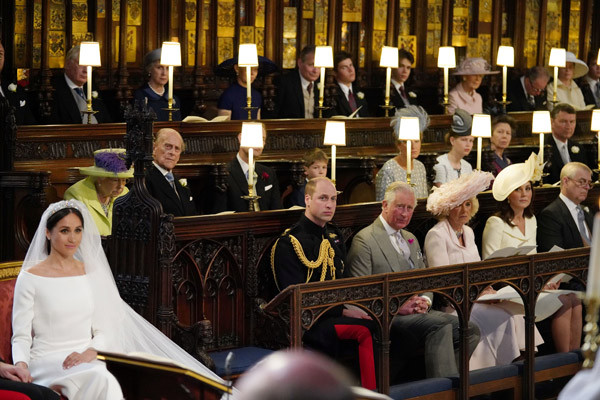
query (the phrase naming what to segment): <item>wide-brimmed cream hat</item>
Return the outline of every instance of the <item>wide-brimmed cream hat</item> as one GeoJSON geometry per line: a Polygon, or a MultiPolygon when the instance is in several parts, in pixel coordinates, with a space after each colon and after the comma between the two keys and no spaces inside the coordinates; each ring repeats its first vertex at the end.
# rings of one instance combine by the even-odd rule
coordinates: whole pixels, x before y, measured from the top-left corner
{"type": "Polygon", "coordinates": [[[501,171],[496,177],[493,184],[492,191],[494,199],[498,201],[503,201],[515,190],[527,182],[531,181],[534,182],[540,179],[542,174],[542,165],[539,164],[536,154],[532,153],[526,162],[509,165],[501,171]]]}
{"type": "Polygon", "coordinates": [[[434,215],[447,215],[450,211],[464,202],[474,197],[481,192],[487,189],[494,178],[492,173],[475,170],[471,173],[461,175],[460,178],[444,183],[438,188],[433,188],[433,192],[428,196],[426,209],[434,215]]]}
{"type": "MultiPolygon", "coordinates": [[[[574,70],[572,79],[576,79],[585,75],[588,73],[589,69],[587,65],[584,61],[577,59],[573,52],[566,52],[566,62],[570,62],[574,64],[574,70]]],[[[553,76],[554,67],[547,66],[547,70],[549,71],[550,76],[553,76]]]]}
{"type": "Polygon", "coordinates": [[[80,167],[79,170],[81,174],[91,176],[117,178],[133,178],[133,168],[127,169],[125,159],[126,149],[116,148],[118,149],[101,149],[94,152],[94,165],[89,167],[80,167]]]}
{"type": "Polygon", "coordinates": [[[486,75],[497,74],[501,71],[492,71],[489,63],[482,58],[479,57],[475,58],[467,58],[462,61],[458,67],[453,73],[453,75],[486,75]]]}

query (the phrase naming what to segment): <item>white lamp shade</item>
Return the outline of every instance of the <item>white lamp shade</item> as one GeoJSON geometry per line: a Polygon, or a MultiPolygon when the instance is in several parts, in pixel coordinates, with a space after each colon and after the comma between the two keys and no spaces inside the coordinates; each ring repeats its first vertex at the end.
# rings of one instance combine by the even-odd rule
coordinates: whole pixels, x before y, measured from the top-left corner
{"type": "Polygon", "coordinates": [[[419,118],[415,117],[401,117],[400,121],[399,134],[399,140],[420,140],[420,133],[419,118]]]}
{"type": "Polygon", "coordinates": [[[563,48],[552,48],[550,53],[548,65],[554,67],[565,67],[566,65],[566,50],[563,48]]]}
{"type": "Polygon", "coordinates": [[[456,68],[456,62],[455,51],[454,47],[450,46],[439,47],[438,56],[438,68],[456,68]]]}
{"type": "Polygon", "coordinates": [[[241,140],[240,147],[249,148],[264,148],[263,137],[263,124],[254,122],[243,122],[242,125],[241,140]]]}
{"type": "Polygon", "coordinates": [[[333,61],[333,50],[331,46],[316,46],[315,51],[314,66],[318,68],[324,67],[327,68],[334,68],[333,61]]]}
{"type": "Polygon", "coordinates": [[[345,146],[346,144],[345,122],[341,121],[327,121],[326,123],[324,141],[324,145],[330,145],[345,146]]]}
{"type": "Polygon", "coordinates": [[[600,131],[600,109],[594,109],[592,113],[591,127],[591,131],[600,131]]]}
{"type": "Polygon", "coordinates": [[[514,48],[511,46],[499,46],[498,50],[497,59],[497,65],[501,66],[514,67],[514,48]]]}
{"type": "Polygon", "coordinates": [[[381,52],[380,63],[380,67],[398,68],[399,62],[398,58],[399,56],[399,50],[395,47],[383,46],[381,52]]]}
{"type": "Polygon", "coordinates": [[[166,41],[162,43],[160,64],[168,66],[181,66],[181,51],[179,42],[166,42],[166,41]]]}
{"type": "Polygon", "coordinates": [[[238,61],[238,66],[248,66],[250,67],[259,65],[258,61],[258,57],[256,44],[239,44],[238,61]]]}
{"type": "Polygon", "coordinates": [[[80,42],[79,65],[86,66],[91,66],[96,67],[101,66],[100,50],[99,46],[99,42],[80,42]]]}
{"type": "Polygon", "coordinates": [[[491,136],[491,119],[490,115],[486,114],[473,114],[472,126],[471,131],[471,135],[475,137],[490,138],[491,136]]]}
{"type": "Polygon", "coordinates": [[[532,133],[537,134],[549,133],[552,131],[551,126],[551,120],[549,111],[534,111],[532,119],[532,133]]]}

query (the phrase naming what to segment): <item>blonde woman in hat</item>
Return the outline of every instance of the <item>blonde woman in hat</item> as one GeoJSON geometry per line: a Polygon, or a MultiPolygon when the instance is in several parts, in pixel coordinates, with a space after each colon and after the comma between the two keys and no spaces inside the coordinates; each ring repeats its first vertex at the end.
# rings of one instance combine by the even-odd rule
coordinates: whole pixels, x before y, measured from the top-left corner
{"type": "MultiPolygon", "coordinates": [[[[376,201],[382,201],[384,197],[386,189],[391,182],[401,181],[406,182],[407,178],[407,144],[405,140],[399,140],[400,117],[415,117],[419,118],[420,135],[429,125],[430,119],[427,113],[421,106],[409,105],[395,112],[396,117],[390,122],[393,129],[395,141],[399,152],[397,156],[387,161],[379,171],[376,177],[376,201]]],[[[417,140],[411,140],[411,161],[412,165],[411,178],[411,184],[414,184],[414,190],[416,198],[426,198],[428,194],[427,175],[425,167],[421,162],[416,159],[420,155],[421,139],[417,140]]]]}
{"type": "MultiPolygon", "coordinates": [[[[492,173],[477,171],[447,183],[432,192],[427,200],[427,209],[440,220],[426,235],[424,249],[428,266],[433,267],[481,261],[474,233],[467,223],[478,211],[479,205],[476,195],[488,187],[493,177],[492,173]]],[[[470,320],[480,328],[481,339],[470,360],[470,370],[492,366],[508,364],[520,356],[521,349],[524,349],[524,321],[522,315],[515,315],[498,304],[489,304],[475,303],[472,308],[470,320]]],[[[496,293],[491,286],[482,291],[481,295],[496,293]]],[[[536,345],[542,342],[541,336],[536,332],[536,345]]]]}
{"type": "Polygon", "coordinates": [[[125,185],[127,179],[133,177],[133,170],[126,167],[125,158],[125,149],[102,149],[94,152],[94,166],[79,168],[81,174],[88,176],[68,188],[64,195],[64,200],[75,199],[80,201],[88,208],[101,236],[110,236],[112,229],[112,212],[115,199],[128,193],[128,189],[125,185]]]}
{"type": "Polygon", "coordinates": [[[446,134],[446,143],[451,145],[452,147],[449,153],[437,157],[437,162],[434,166],[435,175],[433,183],[438,187],[445,183],[471,173],[473,167],[463,158],[471,152],[474,139],[471,135],[471,131],[472,119],[469,113],[461,109],[457,109],[454,114],[450,132],[446,134]]]}
{"type": "MultiPolygon", "coordinates": [[[[164,109],[168,107],[168,85],[172,83],[168,81],[168,67],[164,65],[160,64],[161,54],[160,48],[147,53],[143,59],[144,71],[148,80],[143,86],[135,91],[134,96],[135,100],[147,105],[153,109],[156,114],[158,121],[169,121],[169,113],[164,109]]],[[[179,110],[172,112],[172,121],[181,121],[181,105],[179,97],[173,94],[173,107],[179,110]]]]}
{"type": "Polygon", "coordinates": [[[482,58],[465,58],[453,74],[457,76],[461,77],[461,81],[448,93],[449,101],[448,112],[452,114],[458,108],[465,110],[470,114],[482,113],[483,109],[483,103],[481,95],[476,91],[480,86],[485,75],[490,75],[499,73],[499,71],[491,71],[489,64],[482,58]]]}
{"type": "MultiPolygon", "coordinates": [[[[588,67],[585,62],[576,58],[572,52],[566,52],[566,66],[558,69],[557,99],[558,103],[566,103],[571,105],[577,110],[582,110],[586,108],[584,97],[582,91],[573,80],[586,75],[588,71],[588,67]]],[[[554,85],[552,81],[546,86],[548,105],[551,110],[553,105],[554,85]]]]}
{"type": "MultiPolygon", "coordinates": [[[[536,157],[533,153],[525,163],[513,164],[501,171],[497,176],[492,189],[495,200],[500,201],[499,212],[487,220],[482,239],[482,254],[485,259],[495,251],[507,247],[536,246],[537,223],[533,213],[532,204],[534,192],[531,184],[541,178],[541,171],[536,157]]],[[[536,322],[542,321],[547,317],[551,316],[550,328],[553,341],[557,352],[567,352],[579,348],[582,334],[582,309],[581,302],[573,292],[542,292],[538,298],[536,306],[536,322]]],[[[551,290],[558,289],[558,283],[548,283],[544,289],[551,290]]],[[[535,248],[532,253],[536,252],[535,248]]]]}

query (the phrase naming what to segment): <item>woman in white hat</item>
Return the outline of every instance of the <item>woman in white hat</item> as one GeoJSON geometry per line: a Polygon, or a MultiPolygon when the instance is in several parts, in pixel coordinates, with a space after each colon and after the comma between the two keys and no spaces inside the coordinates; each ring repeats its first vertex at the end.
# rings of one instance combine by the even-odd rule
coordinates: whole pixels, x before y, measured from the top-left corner
{"type": "Polygon", "coordinates": [[[485,75],[490,75],[499,73],[499,71],[491,71],[489,64],[482,58],[465,58],[453,74],[462,78],[460,82],[449,92],[449,100],[448,113],[453,114],[457,108],[463,109],[470,114],[483,113],[483,103],[481,95],[476,91],[480,86],[485,75]]]}
{"type": "MultiPolygon", "coordinates": [[[[420,136],[429,125],[430,119],[427,113],[422,107],[414,105],[409,105],[396,111],[395,117],[391,122],[393,129],[395,141],[399,152],[397,156],[388,160],[379,171],[376,176],[376,200],[382,202],[387,186],[393,182],[400,181],[406,182],[407,178],[407,141],[399,139],[400,121],[401,117],[417,117],[419,121],[420,136]]],[[[411,180],[411,184],[414,184],[414,190],[416,198],[427,198],[428,194],[427,175],[425,165],[416,159],[420,155],[421,141],[422,140],[411,140],[411,161],[412,165],[411,180]]]]}
{"type": "Polygon", "coordinates": [[[127,169],[125,161],[125,149],[102,149],[94,152],[94,166],[79,168],[80,173],[88,176],[68,188],[64,195],[65,200],[73,199],[81,201],[88,208],[101,236],[110,236],[112,229],[112,212],[115,199],[128,193],[128,189],[125,185],[127,179],[133,177],[133,169],[127,169]]]}
{"type": "MultiPolygon", "coordinates": [[[[424,247],[428,267],[434,267],[480,261],[479,251],[475,242],[475,234],[467,224],[480,207],[476,195],[487,188],[494,176],[490,173],[476,170],[470,174],[449,182],[434,190],[427,200],[427,210],[438,217],[439,221],[426,235],[424,247]]],[[[521,350],[525,348],[524,323],[523,316],[514,314],[500,304],[475,303],[472,308],[470,320],[480,328],[480,341],[470,359],[470,371],[491,366],[508,364],[521,355],[521,350]]],[[[494,294],[495,290],[490,285],[482,291],[481,295],[494,294]]],[[[543,341],[536,329],[536,346],[543,341]]]]}
{"type": "MultiPolygon", "coordinates": [[[[581,90],[573,80],[586,75],[588,71],[588,67],[585,62],[576,58],[572,52],[566,52],[566,67],[558,69],[557,99],[558,103],[566,103],[571,105],[577,110],[582,110],[586,108],[584,97],[581,90]]],[[[552,103],[554,91],[554,85],[551,81],[547,86],[547,98],[550,110],[553,105],[552,103]]]]}
{"type": "MultiPolygon", "coordinates": [[[[482,254],[485,259],[495,251],[508,247],[535,246],[537,226],[532,207],[533,193],[532,182],[539,180],[541,176],[541,170],[536,157],[533,153],[526,162],[510,165],[499,173],[494,182],[492,191],[495,199],[500,202],[499,211],[487,220],[482,239],[482,254]]],[[[581,302],[576,295],[570,292],[543,292],[539,297],[536,306],[536,321],[541,321],[547,317],[552,316],[551,325],[551,335],[557,352],[567,352],[579,348],[582,334],[582,313],[581,302]]],[[[548,283],[544,289],[551,290],[558,289],[558,283],[548,283]]],[[[535,249],[530,253],[536,253],[535,249]]]]}

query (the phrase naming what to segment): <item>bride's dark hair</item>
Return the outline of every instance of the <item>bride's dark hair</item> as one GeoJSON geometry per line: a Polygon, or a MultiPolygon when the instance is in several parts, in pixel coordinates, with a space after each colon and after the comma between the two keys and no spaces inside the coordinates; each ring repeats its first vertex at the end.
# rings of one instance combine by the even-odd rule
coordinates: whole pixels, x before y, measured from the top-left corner
{"type": "MultiPolygon", "coordinates": [[[[73,213],[73,214],[77,215],[81,222],[81,226],[84,227],[84,221],[83,216],[80,211],[76,208],[71,207],[67,207],[57,211],[48,218],[46,225],[46,227],[49,231],[53,229],[59,221],[69,214],[73,213]]],[[[47,253],[50,254],[51,247],[50,240],[46,240],[46,245],[47,253]]]]}

